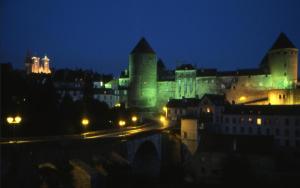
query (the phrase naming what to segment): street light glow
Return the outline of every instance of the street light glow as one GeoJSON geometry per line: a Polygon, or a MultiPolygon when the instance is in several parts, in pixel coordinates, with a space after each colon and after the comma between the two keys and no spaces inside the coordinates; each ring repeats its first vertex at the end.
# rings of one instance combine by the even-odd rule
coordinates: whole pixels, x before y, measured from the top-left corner
{"type": "Polygon", "coordinates": [[[85,118],[83,118],[81,122],[83,126],[87,126],[89,123],[89,119],[85,118]]]}
{"type": "Polygon", "coordinates": [[[123,127],[124,125],[125,127],[126,123],[124,120],[120,120],[119,122],[119,126],[123,127]]]}
{"type": "Polygon", "coordinates": [[[17,124],[21,122],[22,120],[23,119],[19,116],[16,116],[15,119],[15,121],[17,124]]]}
{"type": "Polygon", "coordinates": [[[137,120],[137,116],[132,116],[131,120],[134,122],[138,121],[137,120]]]}
{"type": "Polygon", "coordinates": [[[19,124],[22,120],[23,119],[19,116],[13,117],[10,116],[6,118],[7,123],[10,124],[19,124]]]}
{"type": "Polygon", "coordinates": [[[163,124],[166,120],[167,119],[163,116],[160,116],[160,120],[163,124]]]}
{"type": "Polygon", "coordinates": [[[14,118],[12,117],[7,117],[7,119],[6,119],[9,124],[12,124],[14,120],[14,118]]]}

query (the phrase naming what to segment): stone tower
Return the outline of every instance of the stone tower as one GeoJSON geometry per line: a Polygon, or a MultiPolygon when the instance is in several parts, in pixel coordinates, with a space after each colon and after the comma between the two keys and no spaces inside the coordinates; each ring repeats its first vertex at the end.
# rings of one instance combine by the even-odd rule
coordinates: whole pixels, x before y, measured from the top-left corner
{"type": "Polygon", "coordinates": [[[157,92],[157,57],[154,51],[144,37],[142,38],[135,47],[130,54],[129,59],[129,84],[128,99],[128,103],[129,107],[146,108],[152,108],[156,106],[157,92]]]}
{"type": "Polygon", "coordinates": [[[298,77],[298,50],[294,45],[287,37],[284,33],[281,33],[271,48],[268,53],[268,63],[271,76],[272,77],[273,87],[277,89],[283,89],[294,88],[296,85],[298,77]]]}

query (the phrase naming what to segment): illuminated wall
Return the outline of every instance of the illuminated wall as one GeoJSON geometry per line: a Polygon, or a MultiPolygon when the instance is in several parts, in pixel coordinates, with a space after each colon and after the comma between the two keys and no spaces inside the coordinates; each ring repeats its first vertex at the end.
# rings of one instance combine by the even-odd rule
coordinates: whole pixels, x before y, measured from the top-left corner
{"type": "Polygon", "coordinates": [[[298,76],[298,50],[294,48],[286,48],[284,49],[278,49],[269,51],[268,56],[268,63],[272,77],[273,84],[273,88],[282,89],[289,89],[294,88],[297,82],[298,76]]]}
{"type": "Polygon", "coordinates": [[[157,99],[157,107],[158,109],[162,109],[163,106],[165,106],[169,99],[173,99],[175,98],[175,94],[176,84],[174,81],[159,81],[157,87],[158,87],[157,94],[158,92],[157,99]]]}
{"type": "Polygon", "coordinates": [[[197,77],[196,80],[196,95],[198,98],[202,98],[203,95],[207,93],[208,94],[216,94],[220,92],[220,87],[217,86],[219,86],[218,81],[215,75],[210,77],[197,77]]]}
{"type": "Polygon", "coordinates": [[[196,95],[196,70],[194,69],[190,70],[176,70],[175,73],[175,80],[176,84],[175,97],[176,99],[180,99],[184,97],[187,98],[194,98],[196,95]]]}

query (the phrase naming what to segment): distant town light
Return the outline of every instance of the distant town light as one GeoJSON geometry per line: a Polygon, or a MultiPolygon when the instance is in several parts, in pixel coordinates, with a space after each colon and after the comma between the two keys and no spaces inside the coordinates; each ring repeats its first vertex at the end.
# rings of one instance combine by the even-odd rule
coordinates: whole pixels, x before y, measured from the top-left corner
{"type": "Polygon", "coordinates": [[[116,103],[115,106],[116,107],[121,107],[121,104],[120,103],[116,103]]]}

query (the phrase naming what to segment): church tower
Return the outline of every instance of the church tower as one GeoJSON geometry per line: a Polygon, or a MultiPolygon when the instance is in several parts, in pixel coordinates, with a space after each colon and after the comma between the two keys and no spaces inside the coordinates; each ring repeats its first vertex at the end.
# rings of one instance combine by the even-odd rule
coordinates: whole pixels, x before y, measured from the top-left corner
{"type": "Polygon", "coordinates": [[[144,37],[142,38],[135,47],[132,51],[129,56],[129,84],[128,103],[129,107],[146,108],[152,108],[156,106],[157,92],[157,57],[154,51],[144,37]]]}
{"type": "Polygon", "coordinates": [[[43,64],[42,62],[43,66],[43,73],[48,74],[52,73],[51,72],[49,64],[50,59],[45,55],[43,59],[42,60],[43,64]]]}
{"type": "Polygon", "coordinates": [[[268,63],[270,72],[272,79],[274,89],[290,89],[295,87],[297,82],[298,76],[298,50],[294,45],[288,38],[284,33],[281,33],[271,48],[268,53],[268,63]]]}

